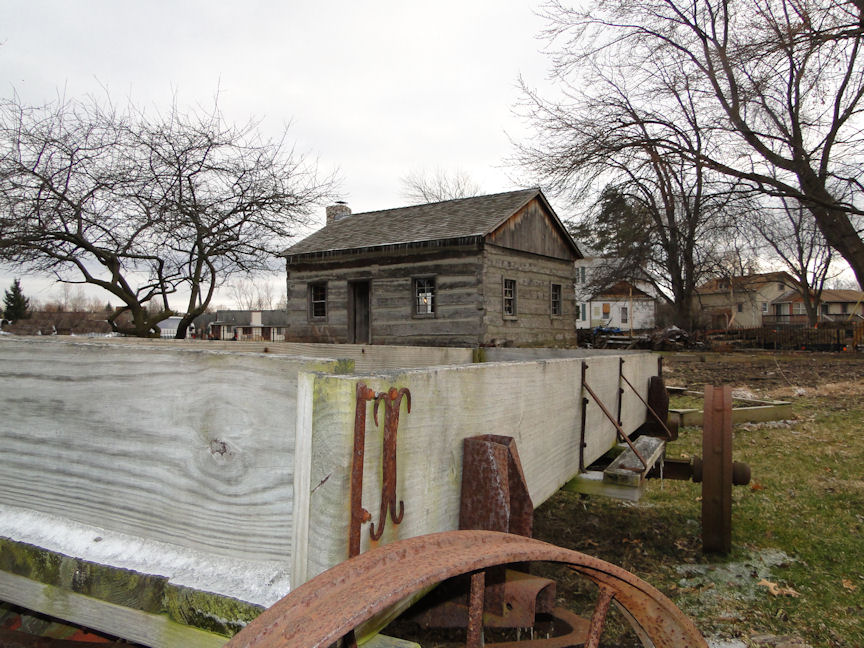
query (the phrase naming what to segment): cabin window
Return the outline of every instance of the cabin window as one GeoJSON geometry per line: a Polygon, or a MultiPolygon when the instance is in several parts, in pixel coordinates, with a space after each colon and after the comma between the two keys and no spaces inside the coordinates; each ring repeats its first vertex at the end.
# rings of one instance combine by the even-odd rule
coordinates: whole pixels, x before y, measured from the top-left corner
{"type": "Polygon", "coordinates": [[[806,314],[806,310],[803,303],[801,302],[796,302],[793,307],[794,309],[794,314],[798,315],[802,315],[806,314]]]}
{"type": "Polygon", "coordinates": [[[610,315],[611,311],[611,305],[608,303],[603,303],[602,306],[602,312],[604,317],[608,317],[610,315]]]}
{"type": "Polygon", "coordinates": [[[743,304],[742,302],[738,302],[737,305],[737,312],[739,313],[743,313],[743,304]]]}
{"type": "Polygon", "coordinates": [[[415,316],[433,316],[435,312],[435,302],[436,282],[434,277],[427,277],[423,278],[416,278],[413,280],[414,312],[415,316]]]}
{"type": "Polygon", "coordinates": [[[622,324],[627,324],[628,322],[628,307],[620,307],[620,319],[622,324]]]}
{"type": "Polygon", "coordinates": [[[309,283],[309,315],[310,319],[317,320],[326,319],[327,315],[327,282],[309,283]]]}
{"type": "Polygon", "coordinates": [[[587,319],[587,304],[582,302],[580,310],[581,320],[582,321],[586,321],[587,319]]]}
{"type": "Polygon", "coordinates": [[[517,311],[517,293],[516,280],[504,278],[503,283],[503,315],[506,317],[516,317],[517,311]]]}
{"type": "Polygon", "coordinates": [[[561,284],[551,283],[550,306],[550,312],[552,316],[558,316],[562,315],[562,288],[561,284]]]}
{"type": "Polygon", "coordinates": [[[841,314],[847,314],[848,312],[848,303],[844,303],[846,302],[840,304],[840,310],[841,314]]]}
{"type": "Polygon", "coordinates": [[[761,302],[761,312],[764,313],[768,313],[768,303],[766,302],[761,302]]]}

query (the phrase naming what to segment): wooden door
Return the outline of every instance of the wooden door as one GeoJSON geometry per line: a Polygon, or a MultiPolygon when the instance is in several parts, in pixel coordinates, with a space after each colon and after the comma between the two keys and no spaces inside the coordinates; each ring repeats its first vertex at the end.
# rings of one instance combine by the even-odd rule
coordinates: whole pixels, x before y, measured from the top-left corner
{"type": "Polygon", "coordinates": [[[365,344],[371,343],[371,281],[353,281],[349,285],[349,319],[348,324],[349,328],[348,337],[350,343],[365,344]]]}

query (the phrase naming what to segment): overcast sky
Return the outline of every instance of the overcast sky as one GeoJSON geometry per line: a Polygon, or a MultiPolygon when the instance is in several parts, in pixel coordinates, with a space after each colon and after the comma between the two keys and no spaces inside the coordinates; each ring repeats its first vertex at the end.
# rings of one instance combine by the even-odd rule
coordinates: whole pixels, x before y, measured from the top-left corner
{"type": "MultiPolygon", "coordinates": [[[[432,3],[305,0],[228,2],[222,1],[0,0],[0,78],[4,98],[16,92],[25,103],[43,103],[63,94],[70,98],[109,93],[117,103],[131,98],[137,106],[163,110],[175,95],[180,106],[211,106],[218,91],[221,109],[234,122],[245,122],[252,116],[263,119],[262,129],[275,135],[290,123],[289,136],[299,150],[316,157],[323,172],[338,171],[342,196],[356,213],[405,205],[400,179],[413,170],[461,169],[489,193],[515,188],[514,171],[503,167],[512,149],[509,139],[524,136],[524,124],[512,113],[519,96],[517,80],[520,73],[530,85],[543,86],[548,62],[537,37],[544,23],[534,12],[538,3],[515,0],[438,0],[432,3]]],[[[12,274],[0,270],[0,287],[8,287],[12,274]]],[[[51,291],[42,283],[37,298],[44,300],[51,291]]]]}

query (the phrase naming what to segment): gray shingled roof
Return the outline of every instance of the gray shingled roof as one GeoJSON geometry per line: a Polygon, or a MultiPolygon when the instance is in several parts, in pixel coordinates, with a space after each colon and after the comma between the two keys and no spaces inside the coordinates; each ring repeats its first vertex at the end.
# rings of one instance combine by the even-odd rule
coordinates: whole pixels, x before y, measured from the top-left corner
{"type": "Polygon", "coordinates": [[[449,240],[484,236],[495,229],[531,200],[542,193],[538,188],[530,189],[364,213],[358,213],[330,224],[285,250],[282,254],[289,257],[324,252],[358,250],[385,246],[419,244],[423,242],[449,240]]]}

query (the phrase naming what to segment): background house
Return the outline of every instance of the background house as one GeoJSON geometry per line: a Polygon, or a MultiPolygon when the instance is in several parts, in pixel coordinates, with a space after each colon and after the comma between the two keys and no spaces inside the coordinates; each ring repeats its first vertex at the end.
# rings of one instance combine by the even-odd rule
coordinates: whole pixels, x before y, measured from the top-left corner
{"type": "Polygon", "coordinates": [[[797,283],[793,277],[784,271],[713,279],[697,287],[694,299],[694,312],[701,313],[702,325],[715,329],[738,328],[757,328],[763,326],[763,318],[772,314],[771,306],[775,299],[797,288],[797,283]]]}
{"type": "MultiPolygon", "coordinates": [[[[864,320],[864,292],[853,290],[823,289],[817,313],[818,322],[835,322],[852,321],[859,322],[864,320]]],[[[801,294],[796,291],[789,291],[772,301],[770,314],[763,318],[765,325],[774,326],[809,326],[806,312],[801,294]]]]}
{"type": "Polygon", "coordinates": [[[219,340],[283,341],[285,340],[285,332],[287,325],[287,317],[284,310],[218,310],[215,315],[205,319],[195,318],[200,331],[205,329],[207,338],[219,340]]]}
{"type": "Polygon", "coordinates": [[[608,276],[615,273],[610,271],[610,265],[614,265],[615,260],[587,252],[584,258],[575,262],[575,291],[577,304],[576,325],[577,329],[589,329],[597,327],[616,327],[626,331],[652,329],[656,326],[656,313],[657,299],[646,282],[610,281],[608,276]]]}
{"type": "Polygon", "coordinates": [[[539,188],[353,215],[344,203],[328,207],[328,225],[285,251],[288,280],[287,305],[289,339],[298,341],[459,346],[506,344],[521,346],[567,346],[576,344],[573,262],[582,255],[539,188]]]}

